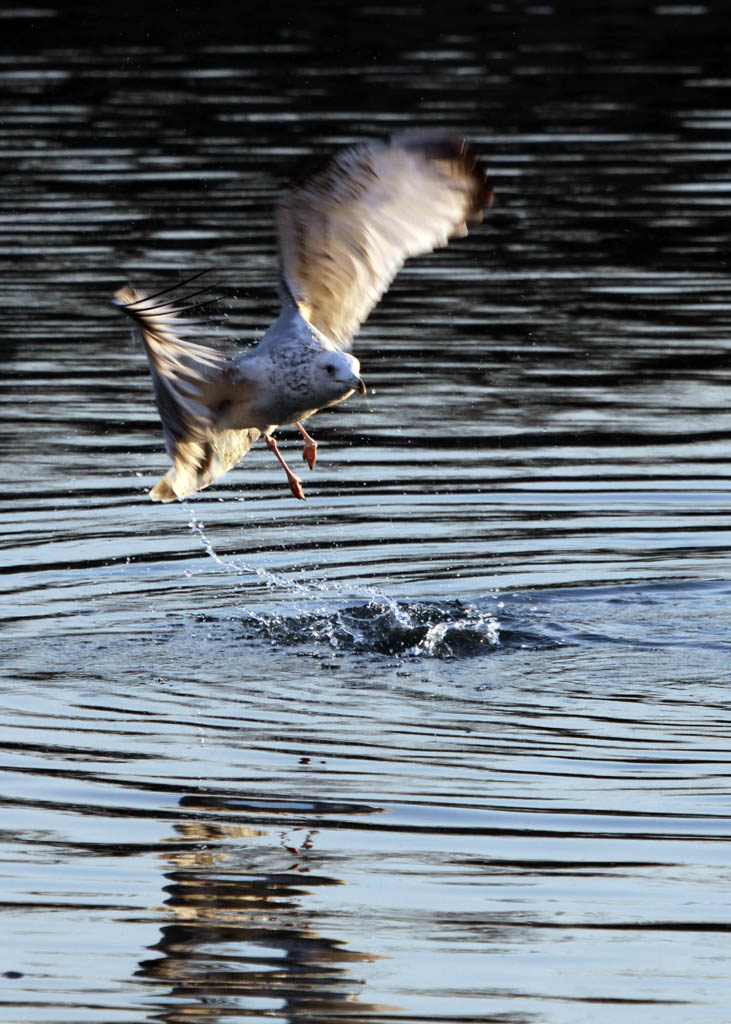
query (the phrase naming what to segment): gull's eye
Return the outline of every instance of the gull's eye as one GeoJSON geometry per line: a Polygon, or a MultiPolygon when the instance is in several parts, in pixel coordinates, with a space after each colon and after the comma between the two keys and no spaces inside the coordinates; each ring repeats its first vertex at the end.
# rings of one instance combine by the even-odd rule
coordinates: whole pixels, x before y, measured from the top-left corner
{"type": "Polygon", "coordinates": [[[335,368],[333,364],[327,364],[325,367],[326,372],[331,376],[333,376],[335,372],[335,368]]]}

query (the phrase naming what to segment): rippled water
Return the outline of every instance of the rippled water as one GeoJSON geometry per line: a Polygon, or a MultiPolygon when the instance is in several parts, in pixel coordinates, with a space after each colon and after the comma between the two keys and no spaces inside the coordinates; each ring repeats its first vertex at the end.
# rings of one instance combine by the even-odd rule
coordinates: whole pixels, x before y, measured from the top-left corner
{"type": "MultiPolygon", "coordinates": [[[[729,858],[731,439],[728,282],[731,96],[725,11],[702,5],[611,5],[599,12],[558,5],[450,6],[449,13],[365,5],[352,11],[278,4],[247,20],[235,4],[202,11],[133,5],[113,19],[80,2],[72,8],[7,8],[0,65],[3,201],[0,213],[5,371],[0,390],[5,476],[1,501],[3,603],[0,1019],[10,1024],[257,1021],[570,1022],[728,1022],[729,858]],[[487,223],[447,250],[409,265],[363,330],[356,349],[371,391],[311,421],[321,449],[302,504],[291,497],[276,462],[260,444],[221,482],[193,500],[160,507],[145,496],[166,465],[144,358],[108,300],[125,279],[153,289],[215,264],[223,296],[212,342],[229,347],[259,337],[276,312],[272,204],[293,176],[337,146],[414,123],[462,127],[488,161],[497,196],[487,223]]],[[[298,435],[280,431],[283,451],[298,460],[298,435]]]]}

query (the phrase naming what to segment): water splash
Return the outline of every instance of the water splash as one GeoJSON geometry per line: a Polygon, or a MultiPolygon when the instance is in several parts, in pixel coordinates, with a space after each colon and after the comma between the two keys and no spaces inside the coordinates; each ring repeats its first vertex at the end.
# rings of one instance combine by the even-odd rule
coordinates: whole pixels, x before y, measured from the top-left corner
{"type": "MultiPolygon", "coordinates": [[[[290,614],[269,614],[245,612],[226,616],[227,628],[221,639],[231,643],[230,624],[235,624],[237,641],[266,642],[273,646],[305,649],[313,655],[328,657],[349,654],[396,657],[406,659],[464,659],[501,652],[530,649],[536,650],[563,646],[566,641],[536,631],[510,616],[498,618],[492,610],[454,600],[426,602],[400,602],[396,618],[390,606],[373,602],[305,611],[294,611],[290,614]]],[[[220,622],[220,617],[199,613],[198,621],[220,622]]]]}
{"type": "Polygon", "coordinates": [[[322,651],[393,656],[409,659],[463,659],[500,652],[530,649],[536,650],[563,646],[565,641],[542,633],[501,612],[499,619],[493,609],[453,601],[400,602],[398,619],[389,606],[374,602],[296,616],[271,616],[263,625],[261,617],[247,616],[242,617],[243,637],[251,640],[265,636],[272,644],[309,647],[322,651]]]}
{"type": "MultiPolygon", "coordinates": [[[[308,647],[320,654],[352,653],[417,658],[468,658],[499,650],[554,647],[560,642],[525,627],[504,611],[503,604],[493,598],[490,608],[459,601],[398,601],[374,587],[359,585],[357,593],[336,581],[311,576],[304,581],[264,568],[251,565],[239,558],[219,556],[201,520],[187,507],[190,531],[199,539],[207,554],[226,572],[257,578],[272,592],[285,592],[290,611],[277,614],[243,609],[232,619],[241,628],[240,639],[269,642],[278,646],[308,647]],[[330,596],[333,592],[349,604],[337,604],[330,596]],[[362,603],[352,604],[354,597],[366,598],[362,603]]],[[[201,615],[200,619],[209,620],[209,616],[201,615]]]]}

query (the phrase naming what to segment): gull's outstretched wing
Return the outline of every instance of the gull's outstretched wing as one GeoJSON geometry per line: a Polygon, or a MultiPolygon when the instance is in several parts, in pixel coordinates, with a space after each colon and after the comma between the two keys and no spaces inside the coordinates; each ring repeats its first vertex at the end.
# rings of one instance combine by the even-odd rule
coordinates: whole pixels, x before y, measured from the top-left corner
{"type": "Polygon", "coordinates": [[[388,141],[361,143],[338,152],[328,163],[286,194],[278,208],[277,220],[281,274],[286,297],[291,298],[304,319],[337,345],[345,348],[409,256],[426,253],[467,232],[467,224],[480,221],[493,196],[484,167],[478,163],[465,140],[439,132],[405,132],[392,136],[388,141]]]}
{"type": "MultiPolygon", "coordinates": [[[[187,310],[199,308],[197,303],[189,304],[185,298],[178,305],[158,298],[175,290],[176,285],[150,297],[129,285],[117,290],[114,301],[130,319],[147,355],[166,446],[174,464],[150,492],[151,499],[165,502],[184,497],[207,486],[239,461],[259,436],[259,429],[219,430],[216,425],[217,409],[231,397],[233,387],[229,373],[230,361],[226,355],[185,339],[196,334],[197,322],[179,315],[187,310]]],[[[245,383],[239,379],[237,397],[244,395],[245,383]]]]}
{"type": "Polygon", "coordinates": [[[184,339],[196,333],[196,322],[179,315],[189,307],[185,299],[182,306],[147,295],[128,285],[115,292],[114,303],[133,321],[134,331],[141,342],[148,359],[168,453],[174,457],[176,447],[182,439],[204,442],[209,438],[212,419],[211,407],[217,391],[222,389],[228,357],[212,349],[184,339]]]}

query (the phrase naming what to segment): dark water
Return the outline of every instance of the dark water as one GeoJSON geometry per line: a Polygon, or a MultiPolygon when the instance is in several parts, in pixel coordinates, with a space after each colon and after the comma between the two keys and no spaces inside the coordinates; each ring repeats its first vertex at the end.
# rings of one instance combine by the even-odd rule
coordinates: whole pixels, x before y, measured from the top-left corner
{"type": "MultiPolygon", "coordinates": [[[[246,17],[241,6],[128,8],[102,17],[94,6],[4,8],[0,22],[2,339],[3,557],[0,1020],[15,1024],[260,1021],[559,1022],[725,1022],[729,1021],[731,657],[728,622],[731,548],[729,287],[731,78],[727,13],[704,4],[606,5],[603,10],[509,3],[474,9],[271,7],[246,17]],[[211,337],[222,346],[258,337],[275,315],[274,198],[308,163],[342,144],[414,124],[461,126],[490,164],[497,200],[486,225],[446,251],[410,264],[366,326],[356,347],[371,392],[311,421],[321,455],[299,504],[264,446],[199,499],[159,507],[144,495],[166,466],[145,363],[108,299],[123,281],[160,288],[203,266],[217,266],[224,318],[211,337]]],[[[281,431],[284,452],[299,460],[296,434],[281,431]]]]}

